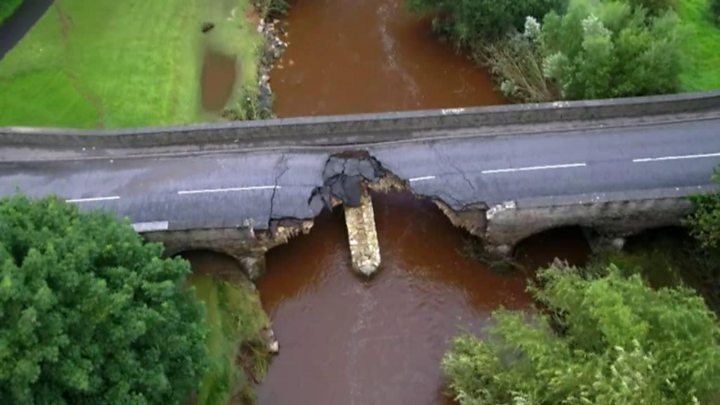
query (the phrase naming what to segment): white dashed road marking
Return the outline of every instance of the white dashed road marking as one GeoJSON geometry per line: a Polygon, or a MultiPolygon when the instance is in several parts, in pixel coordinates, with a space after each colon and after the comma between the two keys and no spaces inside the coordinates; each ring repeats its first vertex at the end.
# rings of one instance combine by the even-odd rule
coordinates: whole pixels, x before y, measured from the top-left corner
{"type": "Polygon", "coordinates": [[[91,202],[104,201],[119,200],[121,196],[110,196],[106,197],[100,197],[84,198],[70,199],[66,199],[65,202],[70,203],[80,203],[91,202]]]}
{"type": "Polygon", "coordinates": [[[436,176],[423,176],[421,177],[417,177],[408,179],[408,181],[412,183],[414,182],[418,182],[423,181],[432,180],[436,179],[436,176]]]}
{"type": "Polygon", "coordinates": [[[244,187],[224,188],[210,189],[188,190],[184,190],[176,192],[180,195],[211,193],[234,192],[243,191],[266,190],[280,189],[283,187],[272,185],[265,186],[252,186],[244,187]]]}
{"type": "Polygon", "coordinates": [[[542,170],[561,169],[574,168],[585,167],[588,165],[585,163],[570,163],[566,164],[551,165],[541,166],[537,166],[514,168],[500,169],[484,170],[480,173],[485,174],[511,173],[514,172],[535,171],[542,170]]]}
{"type": "Polygon", "coordinates": [[[674,156],[669,156],[649,158],[645,158],[633,159],[633,163],[642,163],[660,161],[674,160],[693,159],[715,157],[720,157],[720,153],[707,153],[705,154],[682,155],[674,156]]]}

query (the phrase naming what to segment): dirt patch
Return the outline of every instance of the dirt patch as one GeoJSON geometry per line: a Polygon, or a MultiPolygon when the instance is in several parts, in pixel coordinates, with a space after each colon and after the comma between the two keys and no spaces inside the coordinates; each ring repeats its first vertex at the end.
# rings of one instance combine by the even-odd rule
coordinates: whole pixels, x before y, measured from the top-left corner
{"type": "Polygon", "coordinates": [[[232,93],[238,73],[236,65],[236,59],[208,49],[205,54],[203,63],[201,83],[202,93],[202,105],[204,110],[215,112],[221,111],[225,106],[232,93]]]}

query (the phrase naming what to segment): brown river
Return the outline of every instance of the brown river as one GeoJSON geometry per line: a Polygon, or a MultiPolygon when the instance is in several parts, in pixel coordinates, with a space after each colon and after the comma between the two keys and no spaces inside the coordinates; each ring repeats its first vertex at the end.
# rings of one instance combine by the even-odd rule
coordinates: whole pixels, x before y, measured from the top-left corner
{"type": "Polygon", "coordinates": [[[439,43],[431,32],[429,19],[418,19],[403,7],[403,0],[293,0],[288,18],[288,49],[273,71],[271,77],[271,83],[275,97],[274,109],[279,117],[360,113],[419,109],[448,108],[500,104],[504,102],[501,96],[495,91],[490,76],[464,56],[458,55],[450,45],[439,43]]]}
{"type": "MultiPolygon", "coordinates": [[[[267,377],[258,388],[258,403],[262,405],[311,404],[450,404],[440,369],[440,360],[453,336],[465,330],[480,334],[492,311],[501,307],[512,309],[530,309],[531,301],[524,288],[535,266],[546,263],[556,256],[580,263],[586,257],[588,249],[579,234],[572,230],[555,231],[528,240],[518,248],[518,259],[528,270],[497,274],[479,262],[464,257],[460,251],[467,236],[453,225],[431,202],[405,194],[373,195],[380,246],[383,263],[376,276],[367,282],[352,272],[342,209],[324,213],[317,219],[311,232],[269,252],[267,256],[267,272],[257,283],[263,305],[270,316],[280,345],[280,354],[273,358],[267,377]]],[[[212,262],[195,262],[195,272],[212,262]]]]}

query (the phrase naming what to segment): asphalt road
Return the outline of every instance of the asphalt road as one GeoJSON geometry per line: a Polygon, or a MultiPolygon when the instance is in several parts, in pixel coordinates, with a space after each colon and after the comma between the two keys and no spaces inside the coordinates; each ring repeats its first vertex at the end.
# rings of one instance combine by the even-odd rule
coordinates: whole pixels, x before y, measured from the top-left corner
{"type": "MultiPolygon", "coordinates": [[[[720,116],[694,121],[492,137],[481,137],[380,145],[364,148],[386,168],[409,182],[415,193],[438,197],[456,209],[479,201],[491,205],[510,200],[521,202],[542,198],[572,197],[583,195],[612,195],[620,198],[627,193],[640,194],[644,191],[674,189],[682,190],[709,187],[712,169],[720,163],[720,116]]],[[[10,195],[19,190],[34,196],[56,194],[86,209],[105,209],[127,217],[143,229],[230,227],[252,222],[257,229],[266,229],[271,218],[312,218],[322,209],[322,204],[308,204],[313,189],[323,184],[323,170],[331,152],[319,150],[279,150],[132,158],[0,163],[0,195],[10,195]]]]}

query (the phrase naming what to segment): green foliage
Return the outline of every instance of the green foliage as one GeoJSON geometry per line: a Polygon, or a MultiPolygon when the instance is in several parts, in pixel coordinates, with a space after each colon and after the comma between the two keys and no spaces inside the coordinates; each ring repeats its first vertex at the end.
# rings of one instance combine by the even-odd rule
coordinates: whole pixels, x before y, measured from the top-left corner
{"type": "Polygon", "coordinates": [[[78,209],[55,198],[34,201],[18,196],[0,201],[0,404],[53,403],[165,404],[182,402],[197,385],[205,365],[206,354],[204,346],[205,330],[202,324],[202,308],[182,285],[190,267],[186,261],[161,259],[162,245],[146,244],[127,222],[122,223],[103,213],[81,214],[78,209]]]}
{"type": "Polygon", "coordinates": [[[720,390],[720,333],[715,315],[707,309],[702,299],[691,290],[680,287],[655,290],[649,287],[637,275],[625,278],[615,266],[608,268],[604,276],[590,279],[582,276],[578,269],[557,265],[539,272],[539,285],[530,289],[545,311],[534,317],[517,312],[501,311],[494,314],[495,323],[485,341],[466,334],[455,339],[451,349],[443,358],[443,368],[457,400],[462,404],[492,404],[503,403],[526,404],[672,404],[707,403],[716,398],[720,390]]]}
{"type": "MultiPolygon", "coordinates": [[[[691,235],[700,243],[702,247],[708,250],[717,250],[720,246],[720,193],[715,193],[695,195],[690,198],[694,207],[694,212],[685,219],[684,224],[689,226],[691,235]]],[[[712,179],[717,183],[720,183],[720,170],[716,169],[712,179]]]]}
{"type": "Polygon", "coordinates": [[[710,8],[712,15],[718,24],[720,24],[720,0],[710,0],[710,8]]]}
{"type": "Polygon", "coordinates": [[[12,16],[17,9],[18,9],[24,0],[0,0],[0,25],[7,19],[12,16]]]}
{"type": "Polygon", "coordinates": [[[189,278],[189,284],[195,287],[196,296],[205,303],[206,318],[210,331],[207,337],[206,343],[210,357],[210,366],[208,371],[203,377],[197,397],[198,405],[216,405],[227,404],[230,399],[239,396],[248,401],[254,399],[253,382],[262,380],[267,370],[268,354],[263,333],[269,326],[269,320],[262,308],[257,291],[246,285],[225,281],[211,275],[195,274],[189,278]]]}
{"type": "Polygon", "coordinates": [[[441,33],[450,37],[461,47],[471,46],[480,41],[488,41],[500,38],[513,29],[520,30],[527,16],[540,18],[551,10],[561,11],[568,0],[425,0],[407,0],[409,7],[416,12],[435,14],[433,25],[441,33]]]}
{"type": "Polygon", "coordinates": [[[661,14],[666,11],[672,9],[676,8],[676,0],[627,0],[630,5],[635,8],[643,8],[653,15],[661,14]]]}
{"type": "Polygon", "coordinates": [[[633,96],[670,93],[678,89],[678,76],[681,68],[679,47],[678,18],[671,10],[656,16],[648,16],[642,8],[632,8],[628,4],[614,1],[600,3],[593,5],[583,0],[572,0],[566,14],[561,16],[556,13],[550,13],[545,17],[542,29],[542,41],[545,57],[544,65],[545,75],[556,82],[564,99],[588,99],[633,96]]]}

